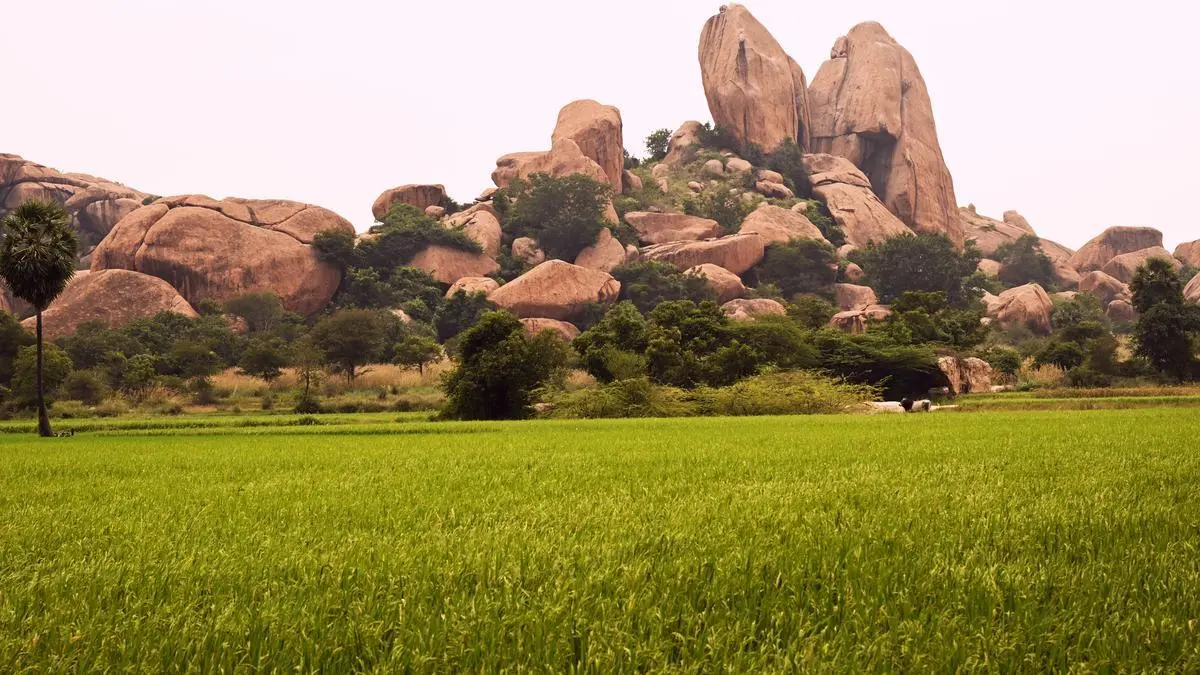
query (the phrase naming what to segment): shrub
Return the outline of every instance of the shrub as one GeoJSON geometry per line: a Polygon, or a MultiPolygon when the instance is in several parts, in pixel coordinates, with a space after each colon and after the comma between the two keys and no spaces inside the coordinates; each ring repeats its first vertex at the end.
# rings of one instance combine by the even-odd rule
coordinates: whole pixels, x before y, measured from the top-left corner
{"type": "Polygon", "coordinates": [[[730,416],[795,415],[832,414],[846,412],[850,407],[878,398],[878,392],[875,387],[850,384],[811,373],[798,371],[767,374],[746,379],[729,387],[701,392],[712,401],[706,406],[716,415],[730,416]]]}
{"type": "Polygon", "coordinates": [[[480,293],[469,294],[461,289],[443,303],[435,319],[436,332],[439,341],[444,342],[457,336],[472,326],[486,313],[496,309],[496,305],[488,300],[486,294],[480,293]]]}
{"type": "Polygon", "coordinates": [[[763,261],[754,269],[754,273],[760,283],[775,284],[787,298],[799,294],[811,293],[815,294],[828,293],[838,274],[837,258],[833,249],[825,243],[809,239],[800,239],[785,243],[776,243],[768,246],[763,261]]]}
{"type": "Polygon", "coordinates": [[[1040,239],[1033,235],[1024,235],[1015,241],[1001,246],[996,252],[995,257],[1002,265],[999,275],[1001,281],[1014,286],[1030,283],[1038,283],[1051,292],[1055,288],[1056,276],[1053,261],[1042,252],[1040,239]]]}
{"type": "Polygon", "coordinates": [[[908,291],[944,292],[950,307],[963,308],[974,302],[978,294],[970,280],[975,273],[982,255],[971,245],[962,253],[957,252],[949,240],[937,235],[923,235],[894,237],[880,244],[873,244],[856,252],[851,257],[863,267],[867,277],[867,284],[876,290],[882,302],[891,303],[908,291]]]}
{"type": "Polygon", "coordinates": [[[96,406],[109,396],[111,392],[103,373],[93,370],[73,371],[65,380],[62,386],[64,397],[69,400],[77,401],[89,406],[96,406]]]}
{"type": "Polygon", "coordinates": [[[311,336],[313,345],[321,354],[325,363],[329,365],[337,372],[344,373],[348,381],[353,382],[358,368],[375,360],[383,350],[386,325],[385,319],[379,311],[363,310],[342,310],[322,320],[312,329],[311,336]]]}
{"type": "Polygon", "coordinates": [[[672,265],[658,261],[647,260],[621,265],[612,270],[611,275],[621,283],[620,299],[631,302],[641,313],[649,312],[663,302],[686,300],[698,303],[708,300],[716,300],[716,294],[702,277],[685,275],[672,265]]]}
{"type": "Polygon", "coordinates": [[[656,130],[649,134],[645,140],[645,147],[648,154],[649,161],[660,161],[664,159],[668,152],[672,132],[668,129],[663,128],[656,130]]]}
{"type": "Polygon", "coordinates": [[[682,205],[685,214],[715,220],[725,232],[733,232],[739,229],[741,224],[754,208],[744,200],[741,195],[732,194],[727,186],[719,185],[695,196],[685,199],[682,205]]]}
{"type": "Polygon", "coordinates": [[[884,334],[873,332],[850,336],[833,329],[823,329],[814,334],[813,339],[819,353],[822,367],[829,374],[851,383],[877,386],[888,400],[898,400],[904,397],[923,397],[931,388],[945,386],[945,377],[938,366],[936,354],[929,346],[897,344],[884,334]]]}
{"type": "Polygon", "coordinates": [[[549,257],[573,261],[582,249],[594,243],[601,229],[606,228],[605,209],[611,194],[611,187],[581,174],[558,178],[545,174],[535,174],[527,181],[514,181],[507,189],[508,197],[517,200],[507,208],[507,227],[514,237],[528,236],[537,240],[540,247],[549,257]]]}
{"type": "Polygon", "coordinates": [[[681,389],[657,385],[643,377],[616,381],[600,387],[589,388],[571,392],[558,392],[547,397],[547,402],[550,406],[549,416],[564,419],[638,418],[661,418],[695,415],[694,407],[690,405],[685,394],[681,389]]]}
{"type": "MultiPolygon", "coordinates": [[[[14,376],[12,382],[12,397],[17,406],[24,407],[34,407],[37,403],[37,354],[35,346],[26,346],[19,349],[14,365],[14,376]]],[[[72,373],[73,367],[69,357],[63,350],[52,344],[45,344],[43,357],[44,363],[43,373],[46,405],[52,404],[57,398],[61,387],[72,373]]]]}
{"type": "Polygon", "coordinates": [[[810,330],[817,330],[827,327],[834,316],[838,311],[836,307],[826,299],[813,294],[804,294],[794,298],[787,308],[788,316],[800,326],[810,330]]]}

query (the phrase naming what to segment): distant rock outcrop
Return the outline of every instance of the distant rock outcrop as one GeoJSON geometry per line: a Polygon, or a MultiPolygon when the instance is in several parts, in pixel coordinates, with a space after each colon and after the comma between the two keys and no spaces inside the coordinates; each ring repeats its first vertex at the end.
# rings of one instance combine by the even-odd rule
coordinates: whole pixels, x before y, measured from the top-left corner
{"type": "Polygon", "coordinates": [[[911,230],[886,208],[884,204],[872,190],[870,182],[864,174],[847,159],[827,154],[810,154],[803,157],[804,169],[810,181],[814,195],[824,203],[835,221],[842,229],[849,244],[856,247],[863,247],[872,242],[880,243],[892,237],[913,234],[911,230]]]}
{"type": "Polygon", "coordinates": [[[671,136],[668,147],[668,152],[661,164],[667,167],[683,164],[687,158],[687,148],[699,145],[701,141],[701,135],[703,131],[703,125],[697,121],[687,121],[671,136]]]}
{"type": "Polygon", "coordinates": [[[747,290],[739,276],[722,267],[707,263],[688,269],[684,275],[703,277],[709,287],[717,296],[718,303],[723,304],[743,297],[747,290]]]}
{"type": "Polygon", "coordinates": [[[490,301],[522,318],[545,318],[567,321],[573,319],[593,304],[612,304],[620,293],[620,283],[606,272],[589,269],[558,260],[549,260],[489,294],[490,301]]]}
{"type": "Polygon", "coordinates": [[[1194,268],[1200,268],[1200,240],[1190,242],[1182,243],[1174,250],[1174,256],[1182,262],[1194,268]]]}
{"type": "Polygon", "coordinates": [[[830,326],[847,333],[858,334],[865,332],[871,323],[885,321],[892,313],[890,307],[882,305],[872,305],[865,308],[850,310],[837,313],[831,319],[830,326]]]}
{"type": "Polygon", "coordinates": [[[552,138],[552,145],[568,139],[574,141],[584,155],[598,164],[604,172],[607,182],[612,186],[614,196],[623,192],[624,157],[623,124],[620,112],[616,107],[603,105],[593,100],[580,100],[571,103],[561,109],[552,138]]]}
{"type": "Polygon", "coordinates": [[[525,318],[519,319],[527,336],[534,337],[547,330],[551,331],[558,337],[569,342],[579,336],[580,330],[573,324],[568,322],[544,318],[525,318]]]}
{"type": "Polygon", "coordinates": [[[418,185],[401,186],[385,190],[373,203],[372,212],[376,221],[382,221],[392,207],[396,204],[406,204],[414,207],[424,212],[429,207],[442,205],[447,196],[444,186],[439,184],[418,185]]]}
{"type": "Polygon", "coordinates": [[[751,321],[764,316],[786,316],[786,309],[780,302],[770,299],[761,298],[757,299],[738,299],[726,303],[720,307],[731,320],[740,322],[751,321]]]}
{"type": "MultiPolygon", "coordinates": [[[[95,272],[80,272],[43,314],[43,329],[48,340],[72,334],[83,324],[89,322],[102,322],[113,328],[117,328],[137,319],[152,316],[162,312],[172,312],[191,317],[198,316],[197,312],[172,286],[162,279],[132,271],[115,269],[95,272]]],[[[22,323],[30,330],[34,329],[36,319],[31,317],[22,323]]]]}
{"type": "Polygon", "coordinates": [[[452,283],[445,295],[448,299],[461,291],[469,295],[478,293],[487,294],[499,288],[499,284],[496,280],[489,277],[463,277],[452,283]]]}
{"type": "Polygon", "coordinates": [[[1109,261],[1120,255],[1162,246],[1163,240],[1162,233],[1156,229],[1147,227],[1110,227],[1087,243],[1074,254],[1071,259],[1072,266],[1081,273],[1102,269],[1109,261]]]}
{"type": "Polygon", "coordinates": [[[906,225],[917,232],[942,234],[961,248],[963,236],[951,175],[947,168],[938,141],[929,92],[913,57],[877,23],[867,22],[854,27],[834,44],[830,60],[821,66],[808,92],[812,116],[812,151],[846,157],[863,170],[882,202],[906,225]]]}
{"type": "Polygon", "coordinates": [[[739,234],[758,234],[768,243],[787,243],[796,239],[810,239],[824,243],[828,243],[818,228],[802,214],[764,202],[744,220],[739,230],[739,234]]]}
{"type": "Polygon", "coordinates": [[[1200,275],[1196,275],[1184,288],[1184,295],[1187,300],[1193,303],[1200,304],[1200,275]]]}
{"type": "Polygon", "coordinates": [[[626,262],[627,254],[625,247],[614,237],[608,228],[603,228],[599,233],[595,242],[590,246],[584,248],[577,256],[575,260],[575,265],[587,268],[609,272],[616,267],[626,262]]]}
{"type": "Polygon", "coordinates": [[[165,279],[192,305],[207,300],[223,302],[251,292],[272,292],[279,296],[288,310],[309,316],[324,307],[337,289],[341,278],[337,269],[319,261],[310,244],[318,233],[332,229],[354,233],[353,225],[335,213],[316,206],[281,200],[248,200],[232,198],[219,201],[200,195],[187,195],[161,199],[122,218],[92,255],[92,271],[121,268],[165,279]]]}
{"type": "Polygon", "coordinates": [[[630,212],[625,214],[625,220],[637,232],[639,240],[645,244],[660,244],[681,241],[695,241],[719,236],[722,228],[717,221],[700,217],[674,213],[630,212]]]}
{"type": "Polygon", "coordinates": [[[416,254],[406,265],[424,270],[441,283],[452,284],[465,277],[482,277],[498,272],[500,268],[496,261],[485,253],[477,253],[440,245],[430,245],[416,254]]]}
{"type": "Polygon", "coordinates": [[[1026,284],[1026,285],[1006,290],[998,296],[998,301],[988,304],[988,315],[1005,326],[1022,325],[1039,334],[1048,334],[1052,332],[1051,314],[1053,307],[1052,299],[1039,284],[1026,284]]]}
{"type": "Polygon", "coordinates": [[[1128,285],[1120,280],[1100,271],[1093,271],[1082,275],[1079,284],[1079,291],[1089,293],[1096,297],[1103,307],[1118,299],[1129,300],[1132,296],[1128,285]]]}
{"type": "Polygon", "coordinates": [[[499,219],[494,209],[490,203],[479,203],[445,218],[445,225],[452,229],[459,229],[470,238],[481,246],[483,253],[492,258],[499,257],[503,234],[499,219]]]}
{"type": "Polygon", "coordinates": [[[1114,257],[1103,266],[1102,271],[1110,276],[1128,284],[1132,282],[1137,270],[1152,259],[1157,258],[1167,261],[1178,272],[1184,265],[1162,246],[1157,246],[1129,253],[1122,254],[1114,257]]]}
{"type": "Polygon", "coordinates": [[[862,310],[870,306],[878,304],[878,299],[874,290],[870,287],[843,283],[834,284],[835,304],[842,311],[862,310]]]}
{"type": "Polygon", "coordinates": [[[731,235],[723,238],[692,242],[677,242],[652,246],[642,249],[643,258],[650,260],[658,260],[672,264],[681,271],[685,271],[693,267],[707,263],[716,265],[736,274],[741,275],[756,265],[763,259],[765,252],[765,240],[757,235],[731,235]]]}
{"type": "MultiPolygon", "coordinates": [[[[1000,221],[981,215],[972,205],[958,209],[963,224],[965,240],[974,241],[985,257],[984,263],[994,260],[998,250],[1004,246],[1015,242],[1024,236],[1038,236],[1026,219],[1014,211],[1005,212],[1005,220],[1000,221]]],[[[1061,287],[1072,288],[1078,286],[1079,274],[1070,263],[1070,257],[1074,252],[1061,245],[1051,241],[1039,238],[1039,244],[1042,251],[1053,263],[1055,270],[1055,277],[1061,287]]],[[[981,266],[981,270],[994,276],[1000,271],[991,269],[990,265],[981,266]]]]}
{"type": "Polygon", "coordinates": [[[706,22],[700,39],[699,54],[702,80],[710,111],[716,126],[729,134],[743,148],[753,144],[764,152],[772,152],[786,139],[793,139],[803,150],[809,147],[809,114],[807,82],[802,69],[784,50],[762,24],[742,5],[728,4],[706,22]]]}

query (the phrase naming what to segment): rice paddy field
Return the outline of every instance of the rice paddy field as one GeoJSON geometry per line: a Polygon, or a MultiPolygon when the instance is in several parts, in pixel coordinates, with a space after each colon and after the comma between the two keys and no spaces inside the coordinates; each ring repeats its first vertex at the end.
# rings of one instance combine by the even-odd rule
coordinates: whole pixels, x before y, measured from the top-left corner
{"type": "Polygon", "coordinates": [[[41,441],[24,432],[29,423],[2,423],[0,437],[0,672],[526,671],[591,672],[995,671],[1000,672],[1197,672],[1200,665],[1200,411],[1158,409],[993,411],[964,414],[498,423],[435,423],[396,414],[329,416],[314,420],[287,416],[80,420],[74,437],[41,441]]]}

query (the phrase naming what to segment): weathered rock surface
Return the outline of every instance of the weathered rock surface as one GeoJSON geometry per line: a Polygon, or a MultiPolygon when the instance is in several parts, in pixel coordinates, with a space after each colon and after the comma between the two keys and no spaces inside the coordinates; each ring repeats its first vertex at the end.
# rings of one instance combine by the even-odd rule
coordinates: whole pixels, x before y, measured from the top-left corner
{"type": "Polygon", "coordinates": [[[769,198],[782,199],[790,199],[796,196],[792,190],[783,184],[760,180],[755,183],[755,189],[761,194],[769,198]]]}
{"type": "Polygon", "coordinates": [[[526,264],[535,266],[545,261],[545,254],[539,247],[538,243],[534,239],[527,237],[521,237],[514,240],[511,247],[511,254],[513,258],[526,264]]]}
{"type": "MultiPolygon", "coordinates": [[[[732,173],[748,173],[753,169],[753,165],[748,161],[739,157],[732,157],[727,160],[725,167],[727,172],[732,173]]],[[[783,183],[782,179],[774,182],[783,183]]]]}
{"type": "Polygon", "coordinates": [[[460,229],[469,237],[480,245],[487,256],[494,258],[500,255],[502,237],[503,235],[500,222],[493,207],[487,203],[480,203],[450,216],[445,221],[445,226],[454,229],[460,229]]]}
{"type": "Polygon", "coordinates": [[[1025,217],[1015,210],[1004,211],[1002,216],[1003,222],[1023,230],[1030,234],[1036,234],[1036,233],[1025,217]]]}
{"type": "Polygon", "coordinates": [[[786,243],[794,239],[810,239],[828,243],[817,227],[802,214],[766,203],[763,203],[744,220],[739,230],[739,234],[758,234],[768,243],[786,243]]]}
{"type": "Polygon", "coordinates": [[[1102,269],[1109,261],[1120,255],[1162,246],[1163,242],[1161,231],[1147,227],[1111,227],[1087,243],[1072,256],[1071,265],[1081,273],[1102,269]]]}
{"type": "Polygon", "coordinates": [[[637,232],[639,240],[646,244],[661,244],[682,241],[694,241],[716,237],[721,233],[721,227],[717,221],[699,217],[673,213],[631,212],[625,214],[625,220],[637,232]]]}
{"type": "Polygon", "coordinates": [[[950,390],[956,394],[979,393],[987,393],[991,392],[993,369],[985,360],[974,357],[962,359],[951,356],[939,357],[938,364],[939,368],[946,377],[950,390]]]}
{"type": "Polygon", "coordinates": [[[1062,288],[1077,288],[1081,275],[1072,264],[1071,259],[1075,252],[1067,247],[1047,239],[1039,239],[1042,252],[1050,258],[1054,266],[1056,279],[1062,288]]]}
{"type": "MultiPolygon", "coordinates": [[[[581,174],[602,183],[611,183],[603,167],[585,154],[577,143],[569,138],[561,138],[555,142],[548,152],[523,152],[506,155],[497,160],[497,167],[492,174],[492,180],[499,187],[506,187],[515,179],[525,180],[534,174],[541,173],[560,178],[576,174],[581,174]]],[[[610,201],[606,208],[606,218],[613,223],[618,222],[618,216],[610,201]]]]}
{"type": "Polygon", "coordinates": [[[1128,284],[1132,282],[1137,270],[1152,259],[1159,258],[1169,262],[1176,271],[1182,270],[1183,264],[1179,261],[1165,248],[1158,246],[1116,256],[1110,260],[1103,266],[1102,271],[1110,276],[1128,284]]]}
{"type": "Polygon", "coordinates": [[[520,320],[527,336],[534,337],[545,331],[550,330],[557,336],[566,341],[572,341],[580,334],[580,330],[572,323],[545,318],[524,318],[520,320]]]}
{"type": "Polygon", "coordinates": [[[548,260],[532,270],[494,291],[488,296],[492,302],[522,318],[547,318],[568,321],[577,316],[593,303],[609,304],[615,301],[620,292],[620,283],[606,272],[589,269],[558,260],[548,260]]]}
{"type": "Polygon", "coordinates": [[[865,277],[865,272],[857,263],[848,263],[844,270],[844,278],[851,283],[856,284],[860,283],[865,277]]]}
{"type": "Polygon", "coordinates": [[[780,303],[774,300],[761,298],[759,299],[741,299],[733,300],[722,305],[721,308],[731,320],[741,322],[750,321],[763,316],[786,316],[786,308],[780,303]]]}
{"type": "Polygon", "coordinates": [[[1174,255],[1177,259],[1191,267],[1200,268],[1200,240],[1190,242],[1182,243],[1175,250],[1174,255]]]}
{"type": "Polygon", "coordinates": [[[1049,296],[1039,284],[1028,284],[1005,291],[998,296],[998,302],[989,307],[988,315],[1005,326],[1024,325],[1034,332],[1048,334],[1052,331],[1051,314],[1053,303],[1049,296]]]}
{"type": "Polygon", "coordinates": [[[772,152],[786,139],[792,139],[804,149],[809,147],[809,115],[807,82],[802,69],[783,49],[762,24],[742,5],[729,4],[707,21],[702,32],[699,50],[702,80],[710,111],[716,126],[729,132],[742,147],[753,144],[765,152],[772,152]]]}
{"type": "MultiPolygon", "coordinates": [[[[43,314],[43,329],[48,340],[72,334],[84,323],[100,321],[114,329],[137,319],[152,316],[161,312],[172,312],[191,317],[199,316],[195,310],[172,286],[161,279],[129,270],[104,270],[93,273],[81,272],[43,314]]],[[[35,328],[36,319],[31,317],[22,324],[31,330],[35,328]]]]}
{"type": "Polygon", "coordinates": [[[929,92],[912,55],[896,42],[879,23],[870,22],[857,25],[835,43],[830,60],[821,66],[809,91],[813,151],[847,158],[863,170],[881,201],[906,225],[917,232],[942,234],[961,248],[964,239],[951,176],[947,168],[938,141],[929,92]]]}
{"type": "Polygon", "coordinates": [[[640,191],[644,189],[644,183],[641,177],[631,171],[627,170],[623,172],[623,181],[624,191],[628,193],[640,191]]]}
{"type": "Polygon", "coordinates": [[[24,159],[16,155],[0,153],[0,219],[27,199],[35,198],[54,201],[63,206],[72,217],[73,224],[80,233],[86,250],[104,238],[116,223],[125,216],[141,207],[148,195],[115,182],[81,173],[64,173],[24,159]]]}
{"type": "Polygon", "coordinates": [[[693,276],[703,276],[707,284],[716,294],[719,303],[724,304],[736,299],[742,298],[745,294],[747,289],[739,276],[719,266],[711,264],[702,264],[687,270],[684,275],[693,276]]]}
{"type": "Polygon", "coordinates": [[[849,161],[843,158],[826,154],[810,154],[804,156],[803,163],[816,197],[824,202],[834,220],[843,229],[848,243],[856,247],[863,247],[872,242],[881,242],[892,237],[913,234],[911,230],[892,214],[872,190],[870,182],[862,172],[849,161]]]}
{"type": "Polygon", "coordinates": [[[448,298],[454,296],[457,292],[462,291],[469,295],[479,293],[488,294],[499,288],[500,284],[496,280],[489,277],[463,277],[452,283],[445,296],[448,298]]]}
{"type": "Polygon", "coordinates": [[[835,305],[843,311],[862,310],[870,306],[878,304],[878,299],[874,290],[869,287],[851,284],[839,283],[834,285],[835,299],[835,305]]]}
{"type": "Polygon", "coordinates": [[[1078,287],[1079,291],[1090,293],[1097,298],[1102,306],[1106,306],[1115,300],[1120,299],[1128,300],[1132,297],[1129,285],[1101,271],[1093,271],[1082,275],[1078,287]]]}
{"type": "Polygon", "coordinates": [[[552,146],[563,140],[572,140],[584,155],[600,166],[606,177],[605,181],[612,186],[614,196],[623,192],[624,157],[623,124],[620,112],[617,108],[601,104],[592,100],[578,100],[567,105],[560,111],[555,129],[552,135],[552,146]]]}
{"type": "MultiPolygon", "coordinates": [[[[704,126],[698,121],[686,121],[671,137],[668,147],[668,152],[665,158],[655,169],[662,165],[664,170],[671,166],[676,166],[684,163],[686,156],[686,149],[693,146],[700,145],[701,134],[704,126]]],[[[656,170],[653,177],[657,180],[665,177],[665,173],[661,175],[656,170]]]]}
{"type": "Polygon", "coordinates": [[[248,293],[271,292],[279,296],[287,309],[307,316],[321,309],[330,301],[340,282],[339,270],[320,262],[310,244],[318,233],[332,229],[354,233],[353,225],[335,213],[316,206],[281,200],[251,200],[231,198],[219,201],[200,195],[187,195],[161,199],[124,217],[93,252],[91,270],[122,269],[140,272],[166,280],[193,306],[204,300],[223,302],[248,293]]]}
{"type": "Polygon", "coordinates": [[[993,219],[979,214],[973,206],[959,208],[959,214],[962,220],[965,240],[974,240],[977,246],[986,258],[993,258],[997,252],[1002,246],[1016,242],[1020,238],[1034,233],[1003,221],[993,219]]]}
{"type": "Polygon", "coordinates": [[[718,159],[712,159],[705,162],[702,169],[704,173],[711,177],[720,177],[724,175],[725,171],[725,165],[718,159]]]}
{"type": "Polygon", "coordinates": [[[871,323],[884,321],[892,314],[890,307],[882,305],[873,305],[865,308],[840,312],[834,315],[830,322],[830,326],[847,333],[858,334],[865,332],[871,323]]]}
{"type": "Polygon", "coordinates": [[[1123,299],[1117,299],[1108,304],[1106,310],[1106,314],[1109,319],[1115,323],[1122,324],[1133,323],[1137,318],[1137,313],[1131,302],[1123,299]]]}
{"type": "Polygon", "coordinates": [[[439,245],[431,245],[416,254],[406,265],[424,270],[441,283],[451,284],[465,277],[483,277],[499,271],[499,264],[485,253],[477,253],[439,245]]]}
{"type": "Polygon", "coordinates": [[[11,293],[2,280],[0,280],[0,312],[4,312],[15,313],[15,302],[11,295],[11,293]]]}
{"type": "Polygon", "coordinates": [[[395,204],[401,203],[410,205],[424,212],[428,207],[440,205],[446,197],[446,192],[444,186],[439,184],[431,184],[425,185],[411,184],[388,189],[379,195],[372,206],[372,213],[377,221],[381,221],[395,204]]]}
{"type": "Polygon", "coordinates": [[[642,249],[643,259],[664,261],[671,264],[681,271],[700,265],[708,263],[722,267],[736,274],[741,275],[760,262],[765,255],[765,240],[757,235],[743,235],[739,234],[710,240],[691,242],[677,242],[655,245],[642,249]]]}
{"type": "Polygon", "coordinates": [[[978,271],[990,277],[997,277],[1002,269],[1002,264],[994,260],[985,258],[980,260],[977,266],[978,271]]]}
{"type": "Polygon", "coordinates": [[[1200,304],[1200,275],[1196,275],[1184,288],[1184,293],[1185,299],[1193,303],[1200,304]]]}
{"type": "Polygon", "coordinates": [[[600,231],[594,244],[583,249],[577,256],[575,260],[575,265],[587,268],[609,272],[616,267],[625,263],[627,256],[626,249],[617,239],[612,236],[611,230],[605,228],[600,231]]]}

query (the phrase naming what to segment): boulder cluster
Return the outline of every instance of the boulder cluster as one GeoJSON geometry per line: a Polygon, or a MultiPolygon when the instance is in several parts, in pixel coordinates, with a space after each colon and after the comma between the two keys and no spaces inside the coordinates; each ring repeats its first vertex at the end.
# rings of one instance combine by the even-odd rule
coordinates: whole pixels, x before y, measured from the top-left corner
{"type": "MultiPolygon", "coordinates": [[[[953,181],[939,144],[930,94],[913,56],[876,22],[859,24],[835,40],[828,59],[809,83],[802,68],[746,7],[730,3],[702,26],[698,54],[703,86],[715,128],[688,120],[671,135],[662,160],[637,172],[627,170],[621,111],[593,100],[573,101],[560,110],[546,149],[509,153],[496,160],[491,186],[468,207],[458,211],[441,184],[412,184],[386,189],[371,206],[379,221],[398,203],[412,206],[478,243],[478,252],[431,244],[403,263],[426,271],[450,290],[485,294],[491,302],[516,314],[530,331],[550,329],[567,339],[579,333],[575,322],[597,304],[615,303],[622,289],[611,270],[637,260],[660,261],[706,281],[729,316],[738,321],[786,313],[781,302],[748,296],[747,279],[772,245],[801,240],[829,243],[809,209],[819,207],[845,235],[838,257],[889,238],[920,233],[941,235],[960,250],[972,243],[982,252],[981,273],[996,276],[1005,271],[1004,251],[1029,236],[1052,262],[1056,286],[1095,295],[1115,320],[1133,319],[1129,284],[1137,268],[1153,257],[1200,267],[1200,240],[1166,251],[1159,231],[1142,227],[1111,227],[1076,252],[1039,236],[1022,215],[1012,210],[993,220],[957,203],[953,181]],[[611,225],[571,260],[550,259],[533,238],[508,236],[493,199],[498,190],[537,174],[559,177],[581,174],[612,188],[604,215],[611,225]],[[683,200],[731,187],[729,193],[747,205],[748,215],[733,227],[679,208],[683,200]],[[791,176],[766,167],[762,157],[793,146],[798,158],[791,176]],[[668,200],[618,214],[619,199],[655,189],[668,200]],[[498,275],[505,259],[525,264],[529,270],[504,284],[498,275]],[[718,132],[735,147],[713,147],[705,141],[718,132]]],[[[341,284],[340,272],[319,260],[312,245],[317,234],[331,230],[355,233],[350,223],[329,210],[299,202],[186,195],[158,198],[94,176],[61,173],[15,156],[0,154],[0,215],[29,197],[50,198],[66,207],[86,244],[77,278],[45,316],[50,335],[66,334],[91,319],[119,323],[165,310],[193,316],[200,302],[222,302],[250,292],[274,292],[289,310],[309,316],[325,308],[341,284]]],[[[1052,298],[1041,285],[1030,283],[984,298],[990,320],[1049,333],[1052,298]]],[[[860,284],[865,271],[844,261],[832,326],[857,334],[890,314],[871,288],[860,284]]],[[[991,386],[979,364],[955,361],[942,366],[957,386],[971,390],[991,386]]],[[[15,310],[16,302],[0,286],[0,310],[15,310]]],[[[1192,280],[1184,294],[1200,303],[1200,282],[1192,280]]]]}

